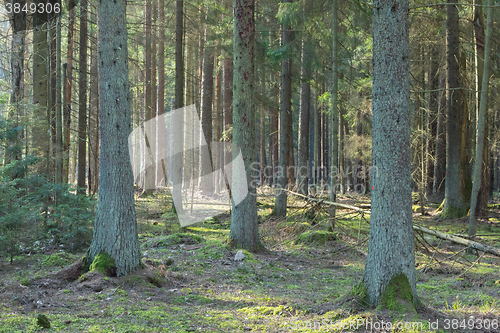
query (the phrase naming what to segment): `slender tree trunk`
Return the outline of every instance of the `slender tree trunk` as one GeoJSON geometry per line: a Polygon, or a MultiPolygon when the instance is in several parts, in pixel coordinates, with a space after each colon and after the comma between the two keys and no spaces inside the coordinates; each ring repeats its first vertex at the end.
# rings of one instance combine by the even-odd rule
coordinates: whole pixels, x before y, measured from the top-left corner
{"type": "MultiPolygon", "coordinates": [[[[310,86],[311,74],[310,70],[311,66],[311,49],[310,36],[306,34],[303,38],[302,47],[301,93],[300,98],[299,129],[298,149],[297,178],[297,192],[307,196],[308,190],[309,174],[308,170],[309,158],[309,139],[310,129],[309,131],[310,113],[311,88],[310,86]]],[[[304,0],[304,15],[306,18],[308,4],[304,0]]]]}
{"type": "MultiPolygon", "coordinates": [[[[291,125],[292,118],[291,99],[292,88],[291,73],[292,68],[291,51],[292,31],[289,25],[284,25],[282,34],[283,36],[283,46],[286,50],[286,54],[282,61],[282,75],[281,98],[280,123],[280,150],[279,159],[278,188],[276,194],[274,213],[278,216],[286,216],[287,208],[287,194],[283,189],[287,189],[289,175],[288,171],[290,150],[294,147],[290,147],[291,125]]],[[[283,3],[292,3],[292,0],[284,0],[283,3]]]]}
{"type": "Polygon", "coordinates": [[[440,83],[440,88],[443,88],[439,101],[437,121],[436,138],[435,158],[434,167],[434,171],[433,192],[444,196],[445,187],[446,155],[446,93],[443,89],[446,87],[445,78],[443,74],[440,83]]]}
{"type": "MultiPolygon", "coordinates": [[[[338,2],[337,0],[333,0],[332,10],[333,14],[332,25],[332,34],[333,38],[332,53],[332,121],[331,125],[332,127],[331,155],[330,178],[330,201],[335,202],[336,200],[338,177],[338,166],[339,162],[338,157],[339,146],[338,135],[339,122],[338,99],[338,62],[337,58],[338,54],[337,37],[337,10],[338,2]]],[[[335,218],[335,211],[333,208],[331,212],[335,218]]]]}
{"type": "Polygon", "coordinates": [[[80,33],[79,68],[79,114],[78,137],[78,176],[77,185],[79,194],[86,194],[86,168],[87,120],[87,44],[88,40],[87,25],[87,0],[81,0],[80,9],[80,33]]]}
{"type": "Polygon", "coordinates": [[[428,113],[427,126],[428,136],[426,146],[426,195],[431,195],[433,192],[434,168],[434,160],[436,143],[438,108],[438,96],[439,76],[438,72],[439,66],[439,53],[437,47],[432,47],[429,52],[429,70],[428,74],[429,88],[430,91],[428,99],[429,115],[428,113]]]}
{"type": "Polygon", "coordinates": [[[184,24],[183,22],[184,12],[183,8],[184,0],[176,0],[176,33],[175,56],[175,107],[176,109],[180,108],[184,106],[184,69],[183,46],[183,28],[184,24]]]}
{"type": "Polygon", "coordinates": [[[62,86],[61,69],[61,18],[62,17],[58,16],[55,18],[56,22],[56,81],[55,90],[56,126],[56,175],[55,179],[56,183],[62,183],[63,178],[62,177],[63,162],[62,157],[62,101],[61,90],[62,86]]]}
{"type": "Polygon", "coordinates": [[[369,302],[376,306],[381,305],[380,300],[388,293],[392,293],[392,297],[414,304],[418,301],[417,296],[413,229],[412,225],[410,151],[410,119],[409,32],[409,1],[388,2],[377,0],[374,2],[373,19],[373,135],[372,145],[373,167],[377,169],[373,177],[369,247],[363,280],[369,298],[369,302]]]}
{"type": "Polygon", "coordinates": [[[445,201],[441,217],[458,217],[463,216],[466,212],[463,199],[462,186],[460,154],[461,143],[462,113],[460,108],[459,63],[459,17],[457,8],[454,0],[448,0],[447,11],[447,61],[448,65],[447,78],[447,112],[446,135],[446,170],[445,193],[445,201]]]}
{"type": "Polygon", "coordinates": [[[475,236],[477,231],[477,203],[481,184],[483,164],[483,151],[485,140],[485,135],[488,95],[490,70],[491,56],[490,58],[491,51],[493,16],[492,0],[487,0],[488,5],[487,10],[487,21],[484,56],[484,67],[481,88],[481,99],[477,122],[476,145],[476,153],[475,158],[473,179],[474,179],[471,197],[469,228],[469,236],[475,236]]]}
{"type": "MultiPolygon", "coordinates": [[[[475,45],[476,53],[475,51],[476,75],[476,119],[479,119],[479,111],[481,100],[481,81],[483,77],[485,53],[485,39],[484,22],[482,10],[482,0],[475,0],[476,6],[474,16],[474,25],[475,45]]],[[[483,150],[483,166],[481,182],[481,187],[479,191],[479,195],[477,211],[477,216],[487,216],[487,211],[486,213],[489,197],[489,185],[490,181],[489,168],[489,133],[489,123],[488,114],[486,114],[486,120],[483,150]]],[[[480,130],[476,127],[476,133],[480,130]]]]}
{"type": "MultiPolygon", "coordinates": [[[[97,44],[91,43],[90,84],[89,110],[88,125],[88,132],[89,144],[88,161],[89,165],[88,170],[88,183],[89,193],[97,194],[98,186],[98,162],[99,140],[99,131],[98,120],[99,116],[98,101],[98,92],[99,90],[97,60],[97,44]]],[[[97,22],[97,18],[96,13],[92,11],[91,14],[91,22],[97,22]]],[[[90,40],[95,40],[98,36],[92,28],[91,35],[93,38],[90,40]]]]}
{"type": "MultiPolygon", "coordinates": [[[[240,148],[243,157],[249,193],[243,201],[237,204],[233,200],[231,217],[230,244],[236,248],[241,248],[255,252],[262,249],[258,230],[255,181],[258,177],[257,169],[251,165],[256,162],[255,117],[255,107],[253,94],[255,29],[254,16],[254,0],[234,0],[234,40],[233,49],[235,70],[234,74],[233,117],[233,158],[237,157],[240,148]]],[[[242,175],[238,175],[239,171],[236,167],[232,175],[233,183],[232,190],[236,189],[242,175]]]]}
{"type": "MultiPolygon", "coordinates": [[[[212,150],[211,152],[213,138],[212,131],[212,107],[213,99],[214,59],[213,46],[208,44],[210,34],[206,31],[207,39],[205,44],[203,64],[202,83],[202,89],[201,93],[202,97],[201,104],[201,112],[202,134],[204,137],[207,144],[206,148],[201,148],[200,155],[200,178],[209,174],[213,171],[212,165],[213,167],[212,150]]],[[[206,177],[199,184],[200,191],[207,193],[213,193],[214,189],[213,177],[206,177]]]]}
{"type": "Polygon", "coordinates": [[[128,137],[132,129],[129,88],[127,34],[126,21],[126,2],[120,1],[103,0],[98,3],[99,30],[98,34],[99,72],[100,146],[99,170],[101,186],[99,186],[98,203],[93,239],[86,260],[87,264],[91,263],[98,254],[105,252],[114,260],[117,276],[123,276],[137,268],[140,264],[140,254],[134,201],[133,176],[128,147],[128,137]]]}
{"type": "Polygon", "coordinates": [[[64,88],[65,91],[64,96],[63,123],[63,175],[62,174],[63,182],[68,183],[69,167],[70,166],[69,159],[70,152],[71,126],[72,83],[73,57],[73,45],[74,39],[73,39],[75,16],[75,0],[69,0],[67,40],[67,64],[65,73],[64,88]]]}

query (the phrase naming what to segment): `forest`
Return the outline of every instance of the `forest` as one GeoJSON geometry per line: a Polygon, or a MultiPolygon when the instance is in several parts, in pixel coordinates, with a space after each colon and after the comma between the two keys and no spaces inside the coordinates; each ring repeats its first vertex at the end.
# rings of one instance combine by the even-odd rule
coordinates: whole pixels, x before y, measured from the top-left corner
{"type": "Polygon", "coordinates": [[[3,0],[0,14],[0,332],[500,332],[500,101],[500,0],[437,1],[433,0],[267,0],[3,0]]]}

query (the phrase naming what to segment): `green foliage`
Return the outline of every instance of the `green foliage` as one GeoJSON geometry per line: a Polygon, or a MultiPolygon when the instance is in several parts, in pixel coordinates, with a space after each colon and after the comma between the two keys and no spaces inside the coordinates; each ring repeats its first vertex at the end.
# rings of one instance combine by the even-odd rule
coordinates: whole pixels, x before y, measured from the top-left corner
{"type": "Polygon", "coordinates": [[[113,271],[115,267],[115,261],[107,253],[103,252],[95,256],[95,257],[92,263],[89,268],[89,271],[93,271],[95,270],[100,272],[106,275],[114,275],[113,271]]]}
{"type": "Polygon", "coordinates": [[[62,267],[66,266],[69,262],[68,258],[64,258],[62,252],[61,254],[55,253],[49,256],[43,260],[43,265],[47,267],[62,267]]]}
{"type": "MultiPolygon", "coordinates": [[[[67,249],[75,251],[88,245],[91,241],[95,207],[95,198],[75,195],[69,184],[56,184],[37,173],[36,166],[41,159],[31,155],[21,157],[17,155],[19,159],[15,159],[0,168],[0,205],[2,209],[0,213],[0,252],[8,254],[12,257],[21,253],[35,253],[43,250],[48,246],[55,246],[62,245],[67,249]]],[[[8,152],[11,148],[11,154],[16,148],[10,147],[12,139],[17,137],[22,127],[14,125],[4,119],[0,118],[0,144],[8,152]]]]}

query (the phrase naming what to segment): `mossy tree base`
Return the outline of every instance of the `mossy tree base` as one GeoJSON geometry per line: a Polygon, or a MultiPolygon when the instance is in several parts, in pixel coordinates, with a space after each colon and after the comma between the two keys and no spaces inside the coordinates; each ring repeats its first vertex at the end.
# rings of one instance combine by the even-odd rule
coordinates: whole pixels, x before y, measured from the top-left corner
{"type": "Polygon", "coordinates": [[[459,208],[461,207],[448,206],[445,204],[442,211],[440,215],[441,218],[444,219],[460,218],[467,215],[468,209],[469,208],[463,207],[459,208]]]}

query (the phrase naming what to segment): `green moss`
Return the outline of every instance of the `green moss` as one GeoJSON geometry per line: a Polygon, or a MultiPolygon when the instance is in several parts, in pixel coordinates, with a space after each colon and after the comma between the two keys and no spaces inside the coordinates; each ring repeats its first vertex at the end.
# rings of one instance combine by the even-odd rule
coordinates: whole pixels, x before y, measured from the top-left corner
{"type": "Polygon", "coordinates": [[[43,328],[49,329],[51,326],[49,319],[43,314],[38,314],[37,317],[37,325],[43,328]]]}
{"type": "Polygon", "coordinates": [[[161,288],[163,283],[163,279],[160,274],[156,273],[154,275],[150,275],[146,276],[146,280],[153,285],[159,288],[161,288]]]}
{"type": "MultiPolygon", "coordinates": [[[[400,273],[393,276],[389,282],[381,296],[379,301],[378,308],[386,308],[392,311],[399,309],[403,309],[410,310],[412,309],[407,309],[409,304],[405,304],[400,301],[405,301],[410,304],[410,308],[414,306],[413,292],[407,277],[404,273],[400,273]]],[[[409,310],[404,312],[410,312],[409,310]]]]}
{"type": "Polygon", "coordinates": [[[107,253],[103,252],[95,256],[95,257],[92,263],[89,268],[90,272],[91,271],[95,270],[100,272],[109,276],[113,276],[116,271],[116,269],[114,259],[112,259],[107,253]]]}
{"type": "Polygon", "coordinates": [[[174,233],[176,234],[169,235],[165,237],[158,237],[150,240],[146,242],[143,246],[145,248],[162,247],[166,247],[174,245],[183,244],[198,244],[204,242],[204,238],[202,236],[192,233],[174,233]]]}
{"type": "Polygon", "coordinates": [[[46,267],[63,267],[67,265],[68,264],[68,260],[67,259],[62,257],[62,255],[55,253],[47,257],[43,260],[43,265],[46,267]]]}
{"type": "Polygon", "coordinates": [[[362,279],[357,285],[353,287],[350,294],[356,297],[360,302],[360,304],[364,306],[368,306],[370,303],[369,295],[368,294],[367,289],[362,279]]]}
{"type": "Polygon", "coordinates": [[[467,215],[468,209],[467,207],[458,207],[450,206],[446,207],[446,204],[440,215],[440,217],[444,219],[459,218],[467,215]]]}
{"type": "Polygon", "coordinates": [[[309,231],[301,234],[296,241],[297,244],[324,244],[329,241],[333,241],[337,239],[337,237],[335,233],[329,231],[323,230],[318,230],[316,231],[309,231]]]}

